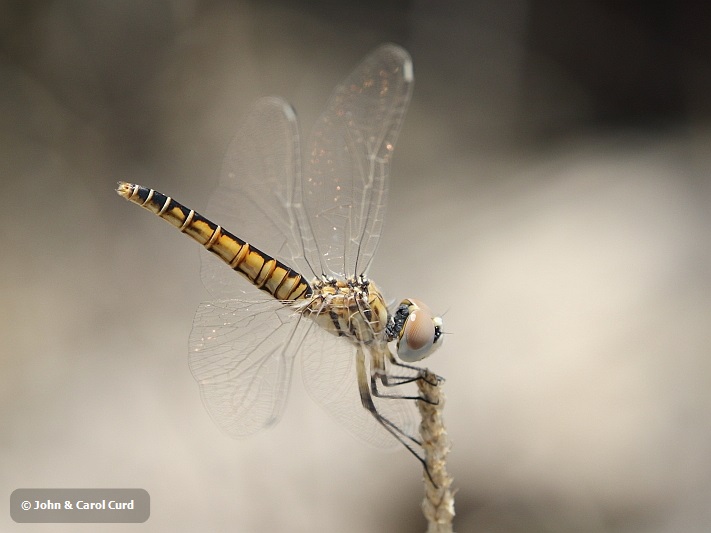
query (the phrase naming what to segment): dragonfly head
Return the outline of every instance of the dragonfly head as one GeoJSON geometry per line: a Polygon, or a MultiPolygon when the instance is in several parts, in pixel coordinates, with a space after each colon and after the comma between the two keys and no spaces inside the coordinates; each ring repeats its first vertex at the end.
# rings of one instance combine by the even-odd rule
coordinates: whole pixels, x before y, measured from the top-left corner
{"type": "Polygon", "coordinates": [[[441,346],[443,338],[442,333],[442,318],[434,315],[430,308],[420,301],[415,299],[405,299],[400,304],[392,317],[392,321],[388,328],[388,334],[392,340],[397,340],[397,355],[403,362],[415,362],[423,359],[428,356],[441,346]]]}

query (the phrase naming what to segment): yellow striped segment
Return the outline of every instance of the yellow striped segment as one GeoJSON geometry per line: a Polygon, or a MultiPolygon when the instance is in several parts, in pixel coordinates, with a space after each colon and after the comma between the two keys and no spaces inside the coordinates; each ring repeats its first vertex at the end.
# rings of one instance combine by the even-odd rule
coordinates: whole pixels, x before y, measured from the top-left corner
{"type": "Polygon", "coordinates": [[[185,206],[157,191],[138,185],[119,182],[117,192],[120,196],[147,209],[168,222],[218,256],[231,268],[240,273],[256,286],[280,300],[291,300],[307,298],[313,293],[310,286],[299,273],[242,240],[185,206]]]}

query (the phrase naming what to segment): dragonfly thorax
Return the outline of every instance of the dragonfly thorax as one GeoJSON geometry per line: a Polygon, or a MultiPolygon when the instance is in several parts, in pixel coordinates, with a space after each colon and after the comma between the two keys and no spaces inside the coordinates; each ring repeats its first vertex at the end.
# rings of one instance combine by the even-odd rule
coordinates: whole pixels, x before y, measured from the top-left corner
{"type": "Polygon", "coordinates": [[[356,278],[338,279],[325,277],[311,281],[312,294],[305,302],[297,304],[301,313],[308,316],[329,332],[337,336],[346,336],[356,342],[361,342],[366,344],[387,342],[386,330],[389,319],[387,307],[384,299],[376,285],[362,276],[356,278]]]}

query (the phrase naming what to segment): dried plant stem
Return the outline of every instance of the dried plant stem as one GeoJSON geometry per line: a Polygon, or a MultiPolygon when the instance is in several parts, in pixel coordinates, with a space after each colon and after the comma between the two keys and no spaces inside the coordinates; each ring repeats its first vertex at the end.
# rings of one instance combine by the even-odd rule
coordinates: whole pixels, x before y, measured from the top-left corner
{"type": "Polygon", "coordinates": [[[451,486],[453,480],[446,470],[446,457],[449,451],[450,447],[443,421],[442,413],[445,401],[440,379],[428,370],[424,369],[424,379],[417,380],[420,395],[429,401],[417,401],[422,420],[420,430],[427,471],[423,475],[425,486],[425,498],[422,504],[423,513],[428,522],[427,533],[452,533],[452,521],[455,513],[454,508],[454,496],[451,486]]]}

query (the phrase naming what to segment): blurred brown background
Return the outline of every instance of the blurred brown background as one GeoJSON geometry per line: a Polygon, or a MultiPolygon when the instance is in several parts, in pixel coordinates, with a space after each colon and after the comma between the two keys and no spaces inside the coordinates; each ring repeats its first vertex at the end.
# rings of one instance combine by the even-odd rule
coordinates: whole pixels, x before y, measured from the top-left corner
{"type": "Polygon", "coordinates": [[[17,525],[9,519],[9,494],[19,487],[142,487],[152,495],[151,519],[144,525],[91,525],[92,531],[422,532],[420,468],[405,451],[382,455],[354,441],[307,397],[297,376],[284,420],[275,429],[239,442],[224,437],[207,416],[185,361],[193,311],[206,294],[199,281],[199,255],[193,242],[114,195],[115,182],[123,178],[157,188],[200,211],[218,178],[223,152],[250,103],[259,96],[278,93],[295,105],[306,133],[334,87],[368,51],[387,40],[408,48],[415,64],[416,89],[394,162],[386,230],[372,275],[391,299],[418,296],[446,314],[447,343],[427,364],[446,378],[447,420],[453,445],[449,463],[457,485],[457,532],[704,532],[711,529],[711,242],[711,129],[711,46],[709,8],[692,3],[483,1],[301,2],[154,1],[74,2],[4,2],[0,4],[1,353],[0,366],[0,531],[77,531],[78,525],[17,525]]]}

